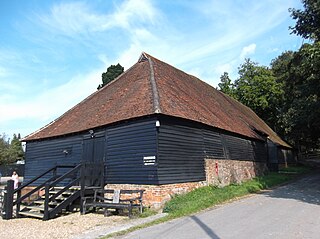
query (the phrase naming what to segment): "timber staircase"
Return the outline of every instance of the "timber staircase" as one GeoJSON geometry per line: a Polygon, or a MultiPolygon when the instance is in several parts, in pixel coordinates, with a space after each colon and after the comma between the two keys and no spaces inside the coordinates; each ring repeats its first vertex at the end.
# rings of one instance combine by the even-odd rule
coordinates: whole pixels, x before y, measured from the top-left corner
{"type": "Polygon", "coordinates": [[[74,211],[78,209],[81,211],[83,198],[90,195],[93,195],[93,190],[96,189],[103,188],[104,182],[104,167],[103,163],[86,162],[76,165],[61,165],[53,167],[42,174],[27,182],[15,190],[13,188],[13,181],[8,181],[4,203],[4,213],[1,214],[4,219],[10,219],[14,217],[29,217],[47,220],[54,218],[60,215],[74,211]]]}
{"type": "MultiPolygon", "coordinates": [[[[49,189],[49,198],[53,196],[55,198],[48,203],[48,211],[52,211],[56,210],[57,212],[62,213],[73,212],[75,209],[80,208],[80,187],[74,186],[60,194],[59,192],[64,189],[61,187],[53,187],[49,189]],[[58,195],[60,196],[55,196],[58,195]]],[[[45,217],[45,213],[46,195],[42,195],[41,197],[31,203],[32,204],[22,206],[19,212],[19,216],[32,217],[42,219],[45,217]]]]}

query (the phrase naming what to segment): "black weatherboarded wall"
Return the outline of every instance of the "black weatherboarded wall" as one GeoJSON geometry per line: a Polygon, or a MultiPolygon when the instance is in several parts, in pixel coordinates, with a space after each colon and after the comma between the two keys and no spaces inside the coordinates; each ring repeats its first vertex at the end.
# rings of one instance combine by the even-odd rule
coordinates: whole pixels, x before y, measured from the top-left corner
{"type": "Polygon", "coordinates": [[[169,120],[161,120],[161,124],[159,128],[158,151],[158,176],[160,184],[186,182],[201,181],[205,180],[204,159],[203,145],[204,143],[202,135],[200,130],[190,127],[181,125],[176,122],[169,120]]]}
{"type": "Polygon", "coordinates": [[[157,164],[149,164],[145,165],[144,158],[152,157],[156,158],[157,152],[157,146],[156,121],[154,118],[145,120],[128,123],[107,128],[106,133],[106,183],[130,184],[158,184],[157,173],[157,164]]]}
{"type": "Polygon", "coordinates": [[[161,115],[152,116],[128,121],[100,128],[92,135],[87,132],[82,132],[77,135],[27,142],[25,177],[27,181],[56,165],[76,165],[83,161],[98,161],[103,160],[105,164],[105,184],[149,184],[154,185],[175,183],[205,181],[205,159],[217,159],[242,160],[262,162],[267,162],[267,148],[264,141],[253,140],[245,138],[198,123],[188,120],[161,115]],[[93,159],[89,157],[93,154],[93,159]],[[156,124],[157,120],[161,123],[156,124]]]}
{"type": "Polygon", "coordinates": [[[219,130],[191,121],[169,117],[159,117],[160,125],[158,129],[158,174],[159,184],[201,181],[206,180],[205,171],[205,158],[210,159],[243,160],[267,163],[267,148],[265,142],[261,141],[242,138],[237,135],[231,135],[224,131],[219,130]]]}
{"type": "MultiPolygon", "coordinates": [[[[75,165],[79,163],[82,157],[82,135],[73,136],[50,139],[39,141],[27,142],[26,147],[25,174],[24,182],[26,182],[35,177],[39,175],[49,169],[57,165],[75,165]]],[[[42,182],[46,179],[49,179],[49,175],[41,179],[38,183],[42,182]]]]}

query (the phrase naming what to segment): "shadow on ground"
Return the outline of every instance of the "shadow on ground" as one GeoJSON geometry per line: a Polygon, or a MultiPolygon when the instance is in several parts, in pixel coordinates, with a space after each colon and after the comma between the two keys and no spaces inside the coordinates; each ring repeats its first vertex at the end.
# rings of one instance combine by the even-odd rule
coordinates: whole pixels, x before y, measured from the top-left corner
{"type": "Polygon", "coordinates": [[[298,200],[305,203],[320,205],[320,172],[319,170],[314,173],[305,177],[302,178],[297,181],[281,187],[266,193],[267,196],[277,198],[281,198],[298,200]]]}

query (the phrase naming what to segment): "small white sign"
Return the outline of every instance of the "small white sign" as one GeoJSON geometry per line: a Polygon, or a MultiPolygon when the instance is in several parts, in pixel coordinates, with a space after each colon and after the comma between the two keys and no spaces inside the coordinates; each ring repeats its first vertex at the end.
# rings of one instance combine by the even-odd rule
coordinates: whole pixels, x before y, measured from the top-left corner
{"type": "Polygon", "coordinates": [[[147,156],[143,157],[143,159],[144,165],[155,165],[156,161],[156,156],[147,156]]]}

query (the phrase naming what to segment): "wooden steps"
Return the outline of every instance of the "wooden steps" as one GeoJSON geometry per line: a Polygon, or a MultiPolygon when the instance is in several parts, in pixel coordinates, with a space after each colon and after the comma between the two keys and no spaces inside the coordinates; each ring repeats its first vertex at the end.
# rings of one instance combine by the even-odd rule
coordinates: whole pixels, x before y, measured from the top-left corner
{"type": "MultiPolygon", "coordinates": [[[[71,188],[62,193],[51,201],[48,206],[50,212],[50,210],[54,210],[58,207],[60,207],[60,213],[65,212],[68,210],[68,206],[69,210],[76,207],[76,205],[69,206],[72,204],[74,204],[75,199],[73,198],[79,198],[80,195],[79,190],[80,192],[80,187],[71,187],[71,188]],[[77,196],[74,195],[79,195],[77,196]],[[62,204],[67,204],[65,205],[62,204]]],[[[41,219],[45,220],[44,216],[45,206],[45,195],[43,195],[29,205],[21,205],[20,211],[19,213],[19,217],[29,217],[41,219]]],[[[63,187],[54,187],[49,190],[49,197],[51,197],[59,192],[65,188],[63,187]]]]}
{"type": "Polygon", "coordinates": [[[20,215],[28,217],[39,218],[39,219],[43,219],[44,215],[45,214],[33,211],[20,211],[19,214],[20,215]]]}

